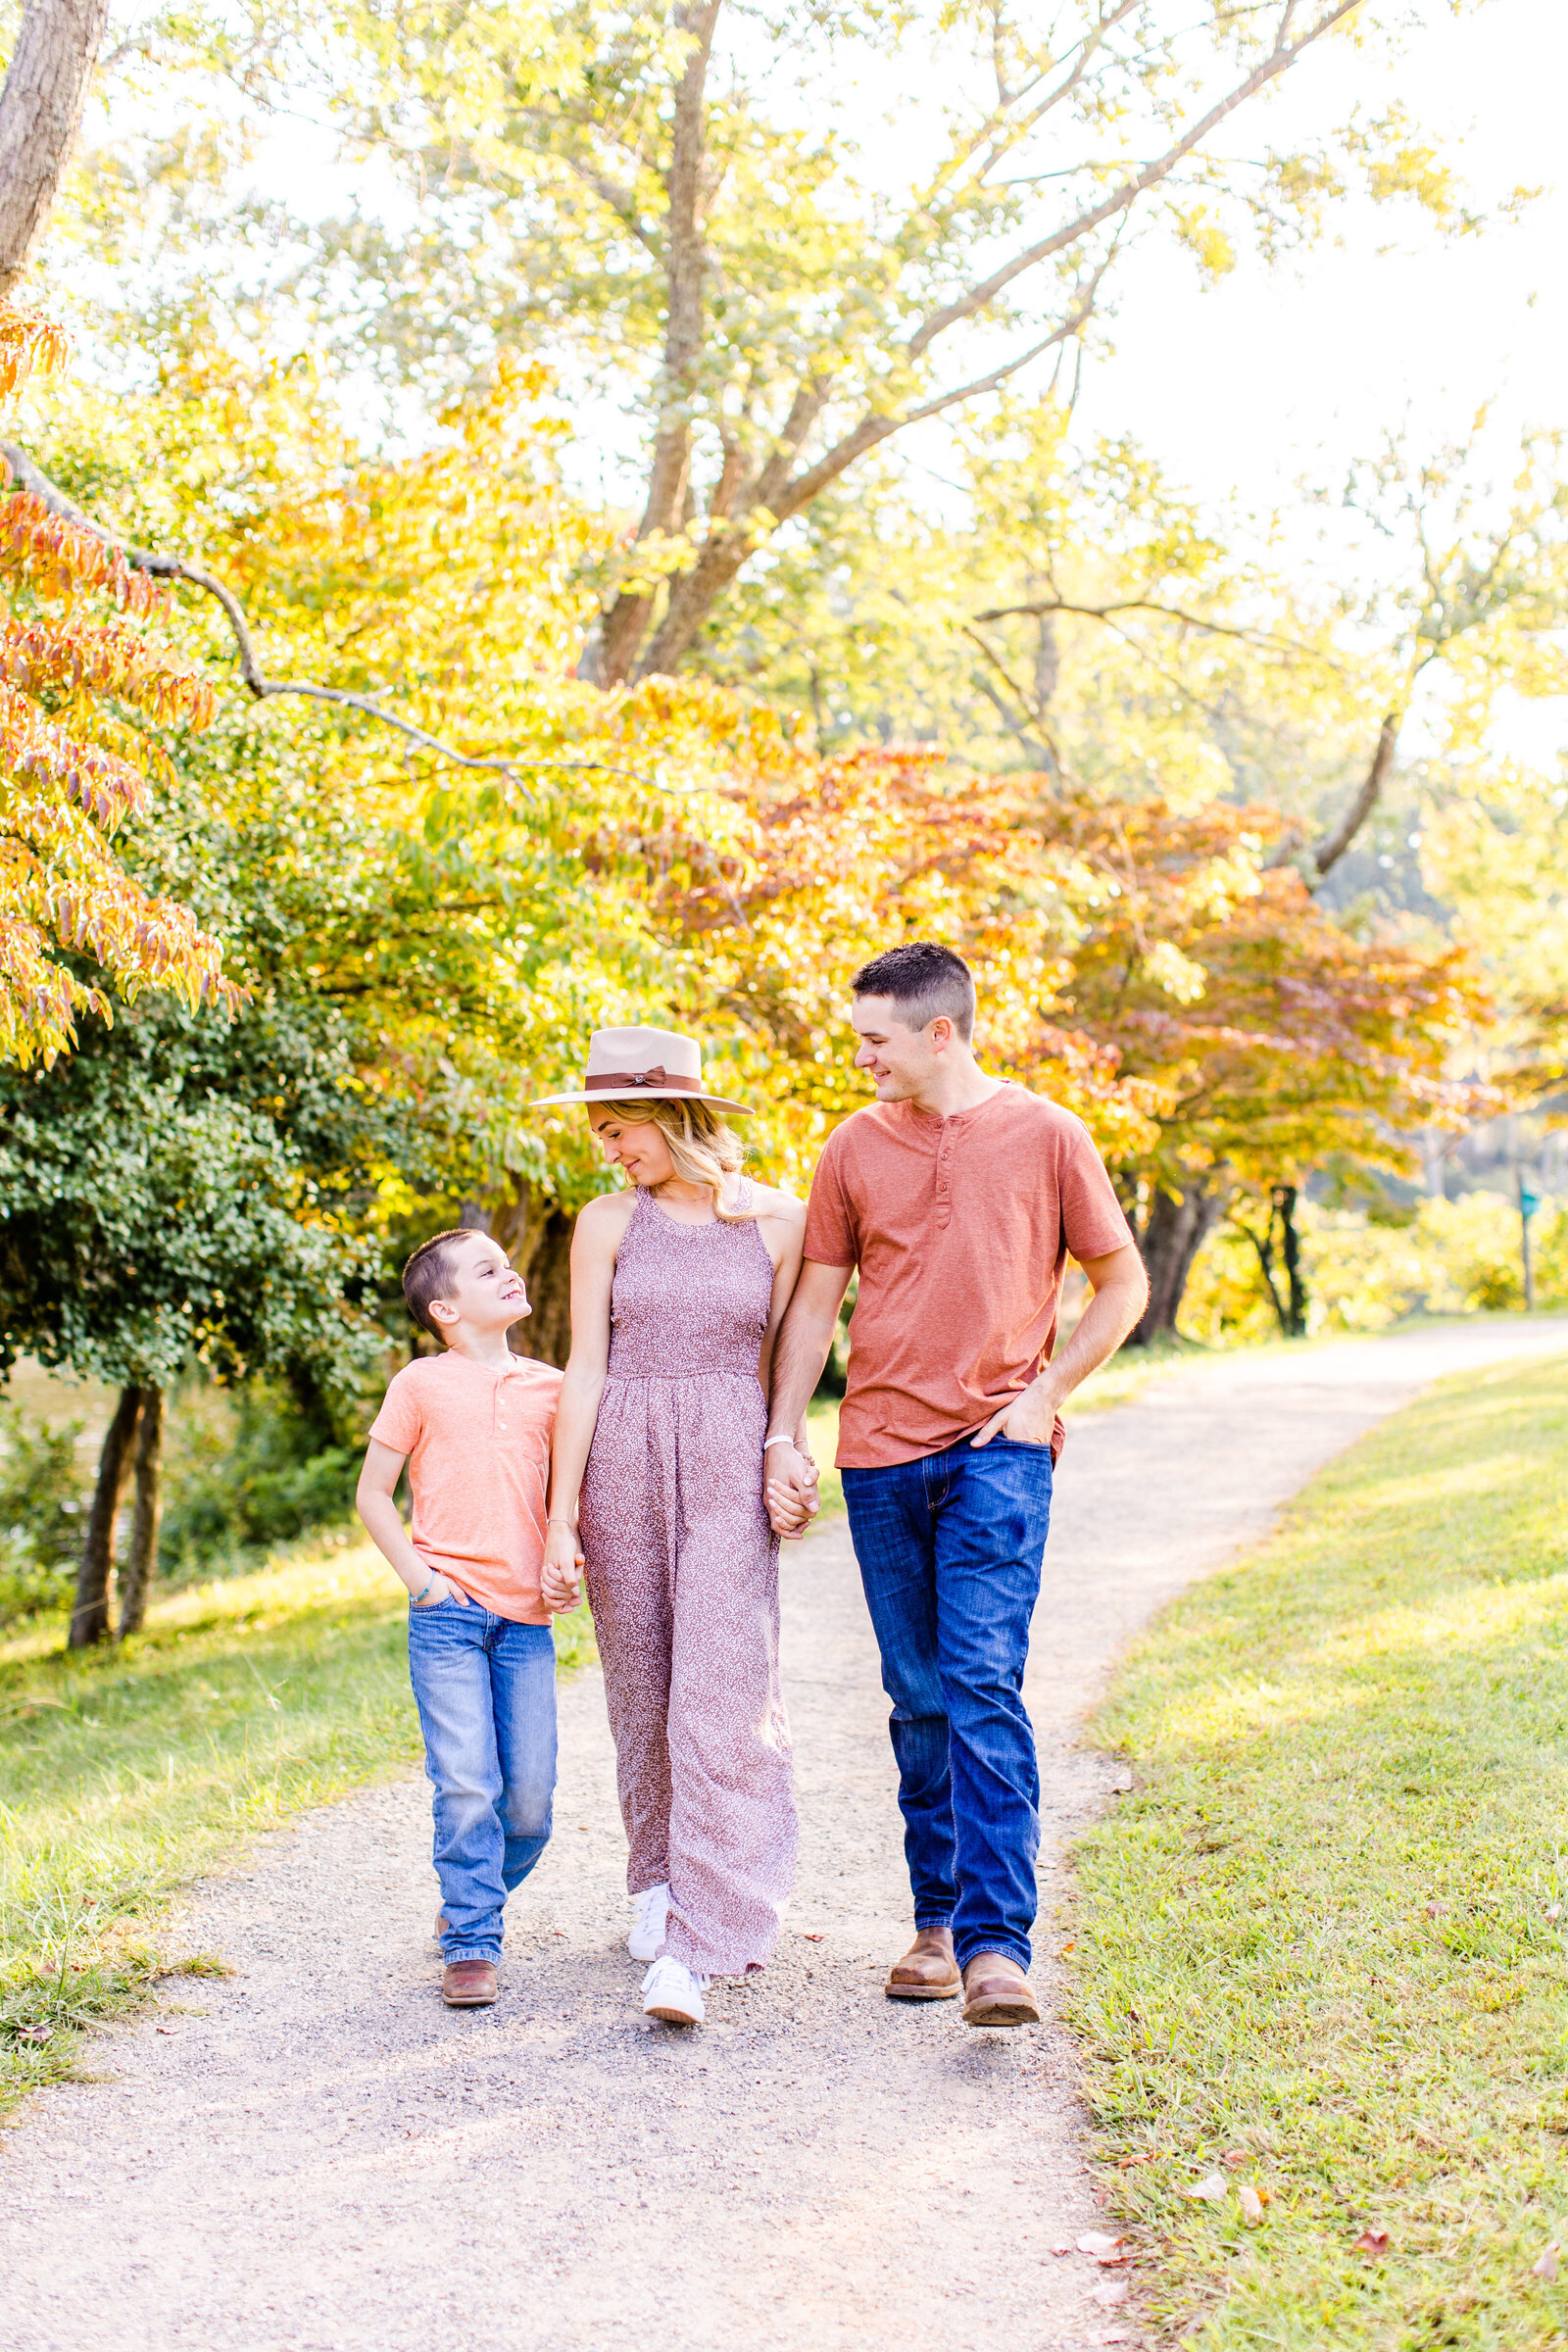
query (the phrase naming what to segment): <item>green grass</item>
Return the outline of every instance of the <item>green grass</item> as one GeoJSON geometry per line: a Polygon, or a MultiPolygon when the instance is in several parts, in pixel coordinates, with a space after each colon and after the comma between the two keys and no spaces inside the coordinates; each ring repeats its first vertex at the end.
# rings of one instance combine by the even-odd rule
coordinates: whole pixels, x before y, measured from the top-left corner
{"type": "MultiPolygon", "coordinates": [[[[58,1622],[0,1646],[0,2104],[73,2069],[84,2027],[140,1996],[164,1968],[157,1944],[158,1920],[174,1889],[222,1860],[248,1836],[408,1766],[420,1751],[406,1664],[405,1602],[385,1564],[367,1546],[186,1592],[154,1605],[145,1636],[103,1653],[63,1654],[58,1622]]],[[[562,1666],[568,1671],[593,1654],[585,1610],[557,1625],[562,1666]]],[[[200,1975],[222,1964],[199,1958],[179,1965],[200,1975]]]]}
{"type": "Polygon", "coordinates": [[[1132,1756],[1136,1786],[1080,1847],[1073,2016],[1085,2041],[1097,2154],[1129,2235],[1154,2256],[1153,2320],[1195,2346],[1320,2352],[1321,2346],[1524,2352],[1568,2342],[1568,1362],[1467,1376],[1387,1423],[1311,1484],[1275,1540],[1170,1609],[1133,1656],[1098,1725],[1102,1740],[1132,1756]],[[1250,2230],[1237,2191],[1245,2183],[1268,2201],[1250,2230]],[[1226,2187],[1215,2203],[1182,2193],[1217,2174],[1226,2187]],[[1561,2240],[1561,2284],[1533,2269],[1561,2240]]]}

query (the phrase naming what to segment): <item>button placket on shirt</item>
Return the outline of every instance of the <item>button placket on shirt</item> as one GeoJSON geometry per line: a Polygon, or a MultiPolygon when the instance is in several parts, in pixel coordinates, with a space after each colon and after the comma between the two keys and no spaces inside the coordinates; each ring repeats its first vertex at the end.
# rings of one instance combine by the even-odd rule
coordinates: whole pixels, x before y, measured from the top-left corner
{"type": "Polygon", "coordinates": [[[951,1220],[951,1167],[957,1121],[952,1117],[943,1121],[940,1133],[936,1164],[936,1223],[939,1228],[946,1228],[951,1220]]]}

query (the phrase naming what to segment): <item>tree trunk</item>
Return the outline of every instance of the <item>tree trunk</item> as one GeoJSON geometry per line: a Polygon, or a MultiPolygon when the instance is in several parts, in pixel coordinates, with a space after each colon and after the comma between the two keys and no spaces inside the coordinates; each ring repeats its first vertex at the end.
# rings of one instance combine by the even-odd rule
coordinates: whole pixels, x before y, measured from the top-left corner
{"type": "Polygon", "coordinates": [[[1195,1177],[1181,1196],[1158,1189],[1151,1205],[1139,1243],[1150,1284],[1149,1305],[1131,1337],[1134,1344],[1147,1345],[1161,1333],[1175,1334],[1181,1301],[1195,1258],[1221,1211],[1223,1195],[1195,1177]]]}
{"type": "Polygon", "coordinates": [[[142,1630],[150,1590],[155,1579],[162,1509],[162,1446],[165,1423],[165,1396],[161,1386],[144,1385],[139,1392],[141,1403],[135,1453],[135,1502],[129,1550],[120,1580],[118,1634],[122,1640],[142,1630]]]}
{"type": "Polygon", "coordinates": [[[0,297],[10,292],[21,275],[50,210],[76,144],[87,85],[105,29],[109,0],[27,0],[0,101],[0,297]]]}
{"type": "Polygon", "coordinates": [[[136,1385],[123,1388],[104,1439],[97,1480],[84,1543],[68,1641],[70,1649],[93,1646],[109,1636],[109,1585],[114,1563],[116,1525],[130,1464],[132,1441],[141,1407],[142,1392],[136,1385]]]}
{"type": "Polygon", "coordinates": [[[514,1264],[524,1280],[533,1312],[512,1332],[512,1343],[518,1352],[564,1369],[570,1345],[570,1247],[575,1218],[549,1199],[528,1195],[517,1204],[511,1252],[514,1264]]]}
{"type": "Polygon", "coordinates": [[[1284,1316],[1286,1337],[1305,1337],[1307,1298],[1300,1262],[1299,1237],[1295,1219],[1298,1188],[1290,1185],[1273,1188],[1272,1204],[1280,1219],[1283,1261],[1288,1283],[1288,1298],[1284,1316]]]}

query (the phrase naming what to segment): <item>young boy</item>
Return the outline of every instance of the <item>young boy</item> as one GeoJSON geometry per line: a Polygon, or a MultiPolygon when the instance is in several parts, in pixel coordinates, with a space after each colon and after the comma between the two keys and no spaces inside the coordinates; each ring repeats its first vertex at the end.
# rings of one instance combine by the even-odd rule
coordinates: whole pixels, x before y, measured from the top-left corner
{"type": "Polygon", "coordinates": [[[494,2002],[505,1899],[533,1868],[550,1837],[557,1749],[554,1639],[540,1582],[551,1439],[562,1373],[510,1351],[507,1332],[531,1311],[524,1288],[499,1244],[481,1230],[458,1229],[435,1235],[413,1253],[403,1272],[403,1292],[414,1321],[442,1344],[441,1355],[419,1358],[394,1376],[372,1429],[357,1496],[359,1515],[410,1593],[410,1667],[434,1794],[434,1860],[443,1901],[437,1927],[444,1961],[443,1997],[453,2007],[494,2002]],[[413,1504],[412,1529],[406,1531],[392,1496],[407,1456],[413,1504]]]}

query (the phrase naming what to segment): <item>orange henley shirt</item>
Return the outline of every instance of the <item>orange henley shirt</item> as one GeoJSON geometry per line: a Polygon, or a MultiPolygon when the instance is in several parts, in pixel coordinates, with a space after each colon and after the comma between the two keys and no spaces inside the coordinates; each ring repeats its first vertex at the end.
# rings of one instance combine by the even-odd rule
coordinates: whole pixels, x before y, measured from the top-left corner
{"type": "Polygon", "coordinates": [[[419,1357],[393,1377],[369,1435],[408,1458],[413,1510],[411,1540],[424,1565],[447,1577],[474,1601],[503,1618],[534,1626],[552,1622],[540,1592],[551,1441],[563,1374],[552,1366],[514,1355],[507,1367],[491,1368],[450,1349],[440,1356],[419,1357]]]}
{"type": "MultiPolygon", "coordinates": [[[[1064,1261],[1102,1258],[1134,1239],[1093,1139],[1079,1118],[1010,1081],[976,1108],[944,1118],[907,1102],[870,1104],[853,1114],[827,1140],[810,1191],[804,1254],[812,1261],[859,1269],[858,1297],[851,1320],[848,1385],[839,1421],[838,1467],[880,1467],[921,1458],[961,1441],[1026,1388],[1053,1353],[1064,1261]]],[[[1053,1451],[1065,1435],[1058,1419],[1053,1451]]]]}

